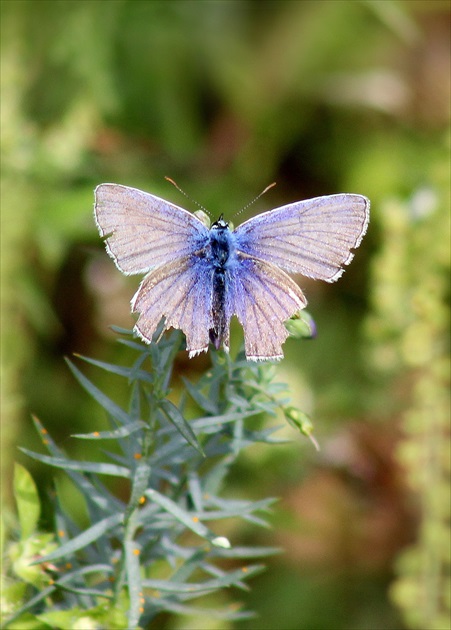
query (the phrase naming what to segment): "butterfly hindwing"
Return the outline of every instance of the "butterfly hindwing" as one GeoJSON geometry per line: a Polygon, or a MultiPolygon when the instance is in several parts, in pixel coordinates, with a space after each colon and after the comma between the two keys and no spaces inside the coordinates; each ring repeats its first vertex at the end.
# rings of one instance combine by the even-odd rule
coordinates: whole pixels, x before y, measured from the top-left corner
{"type": "Polygon", "coordinates": [[[305,276],[330,282],[337,280],[343,272],[343,266],[349,264],[353,257],[352,249],[358,247],[366,231],[369,219],[369,200],[361,195],[349,194],[336,194],[293,203],[261,214],[243,223],[235,231],[238,249],[246,254],[271,263],[293,273],[299,273],[305,276]]]}
{"type": "Polygon", "coordinates": [[[162,265],[148,273],[141,283],[139,289],[131,301],[132,311],[139,313],[139,317],[134,329],[145,342],[150,343],[162,316],[165,316],[165,329],[172,327],[183,331],[186,337],[187,349],[191,356],[207,350],[209,341],[209,331],[212,327],[211,308],[212,299],[211,282],[211,271],[202,258],[188,256],[181,259],[162,265]]]}
{"type": "Polygon", "coordinates": [[[279,359],[283,356],[282,345],[289,333],[284,325],[285,321],[298,311],[306,306],[307,301],[298,285],[285,273],[273,265],[264,261],[245,256],[241,258],[240,271],[231,277],[229,283],[228,306],[228,312],[236,314],[244,330],[246,357],[251,360],[279,359]]]}
{"type": "Polygon", "coordinates": [[[203,246],[208,238],[208,229],[197,217],[183,209],[158,197],[133,188],[115,184],[100,184],[95,191],[95,218],[101,236],[106,237],[106,245],[107,251],[121,271],[126,274],[146,273],[152,268],[190,254],[203,246]]]}

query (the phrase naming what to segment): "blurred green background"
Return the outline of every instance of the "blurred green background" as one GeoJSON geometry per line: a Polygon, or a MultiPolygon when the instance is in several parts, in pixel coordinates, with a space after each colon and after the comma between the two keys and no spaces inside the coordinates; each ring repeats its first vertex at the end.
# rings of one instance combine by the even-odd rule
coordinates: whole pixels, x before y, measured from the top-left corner
{"type": "MultiPolygon", "coordinates": [[[[338,192],[361,193],[372,199],[370,229],[349,269],[335,286],[299,278],[319,331],[316,341],[287,340],[279,374],[290,386],[293,403],[313,417],[320,453],[288,428],[281,433],[294,442],[275,448],[253,448],[235,471],[228,492],[239,496],[281,496],[269,531],[233,527],[227,535],[235,542],[282,545],[286,553],[269,561],[266,573],[253,581],[251,593],[223,593],[223,603],[239,600],[259,613],[257,620],[233,625],[208,619],[164,618],[158,628],[364,630],[416,628],[449,629],[449,301],[449,96],[450,6],[448,1],[334,0],[313,1],[13,0],[1,2],[2,146],[1,268],[2,278],[2,472],[4,505],[11,507],[10,481],[13,460],[20,459],[32,472],[44,495],[50,472],[18,455],[16,444],[39,449],[29,418],[34,412],[63,447],[82,458],[69,434],[99,428],[104,418],[68,373],[62,358],[76,351],[102,360],[132,361],[116,343],[108,325],[132,326],[128,305],[140,278],[123,278],[105,252],[92,219],[93,187],[102,182],[115,182],[147,190],[192,210],[197,209],[163,178],[169,176],[216,217],[223,212],[229,218],[273,180],[278,184],[239,219],[294,200],[338,192]]],[[[177,372],[193,378],[208,366],[208,355],[190,361],[181,356],[177,372]]],[[[96,373],[97,382],[124,404],[127,395],[96,373]]]]}

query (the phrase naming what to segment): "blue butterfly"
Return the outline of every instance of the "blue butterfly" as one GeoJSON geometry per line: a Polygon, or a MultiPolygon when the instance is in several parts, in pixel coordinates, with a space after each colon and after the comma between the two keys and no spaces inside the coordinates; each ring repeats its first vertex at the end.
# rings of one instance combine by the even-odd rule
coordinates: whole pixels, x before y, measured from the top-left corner
{"type": "Polygon", "coordinates": [[[165,329],[172,327],[184,331],[189,357],[207,350],[210,341],[217,349],[222,344],[228,350],[230,319],[235,314],[244,329],[245,351],[248,361],[283,358],[282,345],[289,333],[283,323],[306,306],[307,301],[298,285],[282,270],[329,282],[336,281],[353,258],[352,249],[359,246],[369,222],[369,200],[359,194],[338,194],[295,202],[261,214],[245,222],[232,231],[222,216],[209,227],[193,214],[154,195],[121,185],[105,183],[95,189],[95,218],[101,237],[106,237],[106,249],[120,271],[127,275],[146,274],[131,302],[132,311],[140,314],[134,331],[149,344],[161,318],[165,318],[165,329]]]}

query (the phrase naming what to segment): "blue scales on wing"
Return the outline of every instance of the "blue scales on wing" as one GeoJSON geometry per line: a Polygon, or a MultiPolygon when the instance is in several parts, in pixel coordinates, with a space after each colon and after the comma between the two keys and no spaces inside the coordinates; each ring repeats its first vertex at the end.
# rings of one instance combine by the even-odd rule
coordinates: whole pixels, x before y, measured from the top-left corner
{"type": "Polygon", "coordinates": [[[298,273],[311,278],[333,282],[343,274],[343,267],[351,262],[353,256],[352,249],[358,247],[367,228],[369,217],[369,200],[361,195],[349,194],[336,194],[293,203],[261,214],[240,225],[235,231],[238,249],[251,256],[271,263],[292,273],[298,273]]]}

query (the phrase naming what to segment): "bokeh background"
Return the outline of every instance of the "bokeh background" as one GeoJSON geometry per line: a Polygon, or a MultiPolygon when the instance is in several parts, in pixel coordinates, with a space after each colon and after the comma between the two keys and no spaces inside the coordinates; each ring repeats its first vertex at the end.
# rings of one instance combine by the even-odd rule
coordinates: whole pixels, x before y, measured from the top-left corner
{"type": "MultiPolygon", "coordinates": [[[[4,506],[12,508],[10,481],[13,460],[20,460],[31,470],[44,495],[50,472],[20,456],[16,444],[38,449],[29,414],[35,412],[63,448],[85,458],[69,434],[97,429],[102,415],[69,375],[62,358],[76,351],[102,360],[132,361],[108,327],[112,324],[131,328],[129,301],[140,279],[122,277],[104,251],[92,218],[93,188],[101,182],[115,182],[147,190],[192,210],[197,208],[163,178],[169,176],[213,214],[231,217],[273,180],[278,184],[235,221],[291,201],[336,192],[362,193],[372,200],[372,215],[368,233],[348,270],[335,286],[300,279],[319,332],[315,341],[287,340],[278,378],[289,383],[292,402],[312,417],[321,452],[288,427],[280,432],[293,443],[275,448],[255,448],[238,464],[227,492],[252,497],[279,496],[270,531],[238,527],[230,534],[235,543],[279,544],[287,552],[267,562],[268,571],[253,581],[250,593],[222,593],[222,604],[238,600],[257,611],[260,618],[233,625],[209,619],[166,618],[159,621],[161,628],[354,630],[449,629],[449,320],[449,205],[450,9],[448,0],[195,1],[163,0],[12,0],[1,2],[2,120],[2,473],[4,506]]],[[[181,356],[176,370],[193,379],[208,366],[208,356],[189,361],[181,356]]],[[[106,376],[95,374],[97,384],[113,392],[106,376]]],[[[115,399],[124,404],[128,393],[114,390],[115,399]]]]}

